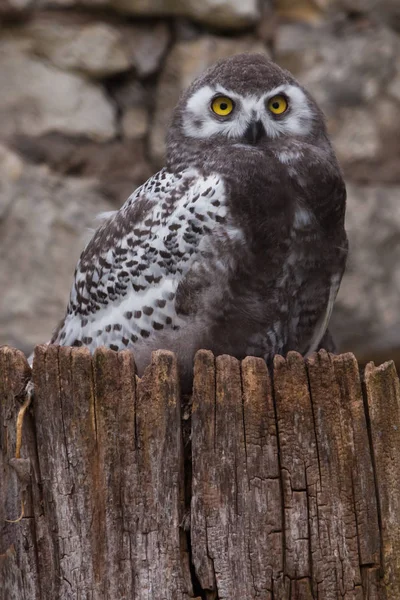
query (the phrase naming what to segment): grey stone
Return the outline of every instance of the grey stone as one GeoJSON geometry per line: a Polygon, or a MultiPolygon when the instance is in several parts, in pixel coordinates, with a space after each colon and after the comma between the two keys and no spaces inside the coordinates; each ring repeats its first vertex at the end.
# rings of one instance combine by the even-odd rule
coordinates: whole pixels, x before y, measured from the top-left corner
{"type": "Polygon", "coordinates": [[[130,107],[125,110],[121,119],[121,124],[123,135],[129,139],[134,139],[143,138],[147,135],[149,126],[149,118],[148,111],[143,107],[130,107]]]}
{"type": "Polygon", "coordinates": [[[376,2],[374,7],[373,16],[384,21],[388,25],[400,33],[400,3],[396,0],[381,0],[376,2]]]}
{"type": "Polygon", "coordinates": [[[274,0],[274,7],[279,16],[282,20],[296,21],[306,23],[315,24],[323,20],[327,11],[328,11],[335,0],[274,0]]]}
{"type": "Polygon", "coordinates": [[[1,135],[5,138],[20,133],[31,135],[40,135],[54,130],[71,135],[85,135],[95,140],[102,141],[113,138],[116,133],[115,110],[101,88],[78,74],[66,73],[30,54],[32,48],[29,40],[3,39],[0,44],[0,81],[8,83],[2,86],[0,97],[0,120],[2,124],[1,135]]]}
{"type": "Polygon", "coordinates": [[[154,103],[155,95],[155,86],[152,84],[146,86],[131,75],[122,82],[118,82],[114,85],[109,85],[109,91],[117,105],[119,110],[121,121],[121,129],[123,136],[129,139],[142,139],[148,137],[150,125],[150,111],[154,103]]]}
{"type": "Polygon", "coordinates": [[[199,75],[209,66],[218,60],[242,52],[260,52],[268,54],[266,47],[259,41],[251,37],[246,37],[231,39],[213,36],[203,36],[195,40],[179,42],[175,45],[169,55],[162,73],[156,95],[156,104],[153,122],[150,133],[150,146],[151,156],[157,167],[163,164],[165,150],[165,134],[175,105],[182,91],[199,75]]]}
{"type": "Polygon", "coordinates": [[[0,17],[26,17],[35,6],[37,0],[1,0],[0,5],[0,17]]]}
{"type": "Polygon", "coordinates": [[[347,11],[356,12],[369,16],[378,21],[384,22],[389,26],[397,30],[400,30],[400,3],[396,0],[335,0],[341,8],[347,11]]]}
{"type": "Polygon", "coordinates": [[[170,33],[166,24],[159,23],[155,25],[129,26],[122,29],[124,41],[124,47],[130,61],[139,77],[146,77],[156,72],[167,49],[170,39],[170,33]]]}
{"type": "Polygon", "coordinates": [[[378,362],[392,358],[400,359],[400,312],[399,308],[400,288],[400,186],[359,186],[348,184],[348,205],[346,223],[350,245],[350,250],[348,266],[341,286],[332,318],[331,329],[341,351],[353,351],[361,361],[374,360],[378,362]]]}
{"type": "Polygon", "coordinates": [[[125,14],[153,17],[158,16],[184,16],[216,27],[231,28],[235,29],[246,27],[256,22],[259,16],[259,8],[257,0],[180,0],[38,0],[41,6],[50,7],[54,6],[61,7],[80,5],[91,7],[111,8],[125,14]]]}
{"type": "Polygon", "coordinates": [[[133,106],[138,107],[148,107],[151,103],[152,98],[155,95],[154,86],[146,86],[134,76],[130,75],[121,82],[117,82],[115,85],[111,84],[109,86],[109,91],[120,110],[124,110],[133,106]]]}
{"type": "Polygon", "coordinates": [[[354,20],[358,20],[362,25],[369,21],[382,22],[394,29],[400,29],[400,3],[396,0],[281,0],[275,0],[274,5],[276,11],[281,19],[295,21],[314,25],[346,19],[350,14],[354,20]]]}
{"type": "Polygon", "coordinates": [[[34,344],[46,342],[64,313],[68,299],[75,265],[87,237],[87,228],[92,225],[95,214],[112,208],[98,190],[94,180],[70,177],[62,178],[51,173],[47,166],[32,166],[22,163],[21,159],[3,147],[0,147],[0,254],[3,263],[0,272],[0,344],[9,344],[30,353],[34,344]]]}
{"type": "Polygon", "coordinates": [[[311,27],[297,24],[280,26],[276,36],[275,57],[278,63],[292,71],[303,85],[311,92],[325,113],[332,138],[348,179],[361,181],[400,182],[398,163],[400,159],[400,121],[399,117],[400,102],[397,96],[397,76],[396,67],[400,62],[400,41],[397,35],[383,26],[361,27],[346,25],[335,30],[330,26],[311,27]]]}
{"type": "Polygon", "coordinates": [[[19,29],[19,35],[30,40],[32,51],[49,59],[53,65],[62,70],[72,70],[85,73],[92,77],[104,77],[127,70],[133,66],[133,61],[130,57],[120,29],[105,22],[89,20],[73,14],[54,15],[51,13],[38,16],[27,25],[19,29]]]}
{"type": "Polygon", "coordinates": [[[98,144],[86,139],[69,139],[64,136],[56,134],[50,134],[44,136],[33,138],[25,136],[18,136],[12,141],[13,148],[19,152],[24,158],[32,163],[41,164],[47,164],[52,170],[64,175],[74,175],[86,178],[96,178],[101,188],[107,196],[111,200],[119,207],[139,184],[140,185],[153,173],[145,155],[145,146],[143,140],[135,139],[124,139],[120,141],[98,144]]]}
{"type": "Polygon", "coordinates": [[[389,85],[388,91],[392,98],[400,102],[400,65],[398,61],[396,64],[396,71],[395,75],[391,81],[389,85]]]}
{"type": "Polygon", "coordinates": [[[84,73],[94,78],[102,78],[134,68],[140,76],[148,76],[156,71],[168,45],[170,37],[167,25],[163,23],[139,26],[118,24],[115,19],[108,22],[77,11],[57,13],[49,11],[37,15],[27,23],[14,30],[12,37],[24,39],[29,44],[31,51],[40,56],[46,57],[52,64],[61,69],[84,73]]]}
{"type": "Polygon", "coordinates": [[[400,43],[398,37],[391,31],[383,27],[372,27],[359,29],[355,26],[347,25],[335,31],[331,26],[312,27],[295,24],[281,26],[278,30],[275,41],[275,57],[278,62],[293,72],[312,92],[323,108],[329,113],[333,113],[342,107],[350,107],[371,102],[381,96],[382,91],[390,82],[395,72],[395,64],[400,52],[400,43]]]}

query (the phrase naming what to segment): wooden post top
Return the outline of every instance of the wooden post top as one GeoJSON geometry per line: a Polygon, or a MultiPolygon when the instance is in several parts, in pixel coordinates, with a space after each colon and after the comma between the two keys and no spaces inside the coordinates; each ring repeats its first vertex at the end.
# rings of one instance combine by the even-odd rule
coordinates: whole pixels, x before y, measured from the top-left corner
{"type": "Polygon", "coordinates": [[[92,356],[86,348],[37,346],[32,371],[21,351],[6,347],[0,348],[0,578],[0,599],[180,600],[193,598],[211,600],[331,600],[339,598],[359,600],[400,600],[400,385],[393,362],[376,367],[372,362],[361,371],[353,354],[332,355],[322,350],[306,360],[296,353],[275,357],[272,373],[261,358],[248,357],[241,361],[200,349],[195,358],[193,394],[181,396],[176,358],[170,351],[156,351],[142,378],[137,377],[133,353],[99,348],[92,356]],[[32,376],[35,398],[24,419],[21,458],[15,458],[17,414],[24,400],[24,387],[32,376]]]}

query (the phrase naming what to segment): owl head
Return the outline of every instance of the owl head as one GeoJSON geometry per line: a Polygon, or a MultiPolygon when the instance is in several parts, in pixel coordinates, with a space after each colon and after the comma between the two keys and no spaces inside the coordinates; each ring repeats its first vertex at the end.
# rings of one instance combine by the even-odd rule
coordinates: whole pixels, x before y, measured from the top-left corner
{"type": "Polygon", "coordinates": [[[326,130],[322,113],[308,92],[304,90],[290,73],[260,54],[238,54],[217,63],[195,80],[182,96],[175,110],[167,138],[167,162],[171,165],[185,163],[188,156],[192,159],[213,151],[230,146],[232,150],[240,148],[245,152],[254,149],[267,151],[271,144],[285,146],[288,140],[299,139],[315,144],[327,144],[326,130]]]}

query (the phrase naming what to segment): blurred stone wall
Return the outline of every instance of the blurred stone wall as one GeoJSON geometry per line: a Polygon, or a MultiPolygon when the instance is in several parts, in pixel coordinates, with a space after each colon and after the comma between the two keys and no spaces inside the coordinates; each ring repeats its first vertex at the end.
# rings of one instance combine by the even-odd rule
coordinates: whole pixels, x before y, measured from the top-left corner
{"type": "Polygon", "coordinates": [[[96,212],[118,208],[132,191],[163,164],[164,136],[169,116],[181,90],[206,67],[218,59],[242,51],[263,51],[283,66],[289,68],[314,95],[326,113],[329,128],[346,177],[349,191],[347,224],[352,252],[331,325],[342,350],[354,350],[361,360],[400,357],[400,0],[142,0],[0,0],[0,342],[17,346],[28,353],[34,344],[46,341],[65,310],[74,267],[96,212]]]}

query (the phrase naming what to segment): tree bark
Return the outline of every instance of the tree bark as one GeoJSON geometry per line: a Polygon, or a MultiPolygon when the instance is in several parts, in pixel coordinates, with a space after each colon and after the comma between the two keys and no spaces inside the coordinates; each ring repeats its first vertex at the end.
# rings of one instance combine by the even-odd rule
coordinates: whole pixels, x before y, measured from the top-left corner
{"type": "Polygon", "coordinates": [[[377,367],[369,363],[360,380],[358,364],[352,354],[334,356],[322,351],[306,360],[292,351],[285,359],[277,355],[271,375],[262,359],[249,357],[242,361],[201,350],[196,357],[192,398],[181,398],[176,360],[172,353],[158,350],[141,380],[136,376],[133,353],[98,349],[92,357],[87,350],[40,345],[35,352],[33,373],[19,350],[0,348],[0,600],[186,600],[193,598],[208,600],[256,599],[275,600],[400,600],[400,386],[393,362],[377,367]],[[21,455],[16,457],[18,412],[24,400],[24,387],[32,375],[35,397],[24,418],[21,455]]]}

